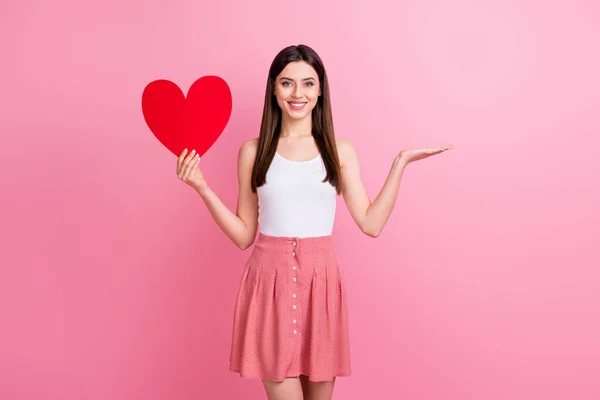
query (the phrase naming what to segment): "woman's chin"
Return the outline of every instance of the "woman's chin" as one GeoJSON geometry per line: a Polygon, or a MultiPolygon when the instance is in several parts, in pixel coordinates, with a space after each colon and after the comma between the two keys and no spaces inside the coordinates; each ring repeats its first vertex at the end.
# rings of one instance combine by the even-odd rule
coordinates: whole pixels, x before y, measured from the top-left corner
{"type": "Polygon", "coordinates": [[[296,111],[286,111],[286,113],[289,119],[298,120],[302,120],[308,117],[311,114],[304,111],[300,112],[296,111]]]}

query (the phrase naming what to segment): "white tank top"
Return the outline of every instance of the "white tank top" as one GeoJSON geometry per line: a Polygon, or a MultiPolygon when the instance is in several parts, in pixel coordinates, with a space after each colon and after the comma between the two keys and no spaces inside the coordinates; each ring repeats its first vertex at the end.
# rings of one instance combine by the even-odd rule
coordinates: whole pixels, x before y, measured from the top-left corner
{"type": "Polygon", "coordinates": [[[259,211],[258,221],[261,233],[272,236],[299,237],[314,237],[332,235],[335,216],[337,195],[335,187],[328,182],[322,182],[326,175],[325,165],[320,154],[312,160],[306,161],[294,161],[286,159],[276,153],[266,175],[266,183],[257,188],[259,211]]]}

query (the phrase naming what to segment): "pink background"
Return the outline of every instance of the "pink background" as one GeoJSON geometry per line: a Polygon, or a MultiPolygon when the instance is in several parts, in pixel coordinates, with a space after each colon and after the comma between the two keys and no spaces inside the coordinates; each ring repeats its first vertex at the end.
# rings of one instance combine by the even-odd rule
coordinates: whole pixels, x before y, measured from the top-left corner
{"type": "Polygon", "coordinates": [[[262,385],[227,371],[235,294],[248,252],[239,251],[217,227],[198,196],[175,177],[175,159],[150,133],[141,115],[141,92],[154,79],[171,79],[186,91],[198,77],[215,73],[229,82],[235,107],[225,133],[200,163],[212,187],[232,210],[236,202],[236,154],[242,142],[257,135],[268,67],[278,50],[290,44],[307,43],[321,54],[330,75],[336,133],[352,140],[359,152],[364,182],[374,199],[399,149],[455,144],[453,151],[410,165],[404,176],[397,205],[381,237],[377,241],[360,234],[340,197],[335,233],[349,298],[353,376],[337,379],[335,399],[552,400],[600,398],[600,213],[600,112],[599,5],[591,1],[385,1],[224,2],[100,1],[11,1],[1,4],[2,93],[0,97],[2,250],[0,254],[0,399],[265,399],[262,385]]]}

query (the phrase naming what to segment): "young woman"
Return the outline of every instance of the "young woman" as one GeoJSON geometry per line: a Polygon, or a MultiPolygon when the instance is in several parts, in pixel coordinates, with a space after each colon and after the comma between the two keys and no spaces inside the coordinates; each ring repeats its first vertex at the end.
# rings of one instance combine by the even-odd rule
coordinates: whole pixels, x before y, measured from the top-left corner
{"type": "Polygon", "coordinates": [[[336,376],[351,375],[347,307],[344,286],[331,236],[334,223],[337,195],[341,194],[356,224],[367,236],[378,237],[393,210],[404,169],[409,163],[449,150],[452,146],[430,149],[410,149],[401,151],[394,159],[387,180],[375,200],[371,201],[361,181],[358,157],[349,140],[334,136],[328,79],[321,58],[307,45],[285,47],[274,59],[269,70],[259,137],[245,142],[238,152],[239,195],[236,214],[229,210],[211,189],[199,168],[199,157],[193,150],[188,154],[185,149],[178,158],[176,175],[199,193],[219,227],[241,250],[255,245],[242,273],[234,313],[230,360],[230,370],[245,378],[261,379],[269,400],[331,400],[336,376]],[[259,225],[261,230],[256,240],[256,232],[259,225]]]}

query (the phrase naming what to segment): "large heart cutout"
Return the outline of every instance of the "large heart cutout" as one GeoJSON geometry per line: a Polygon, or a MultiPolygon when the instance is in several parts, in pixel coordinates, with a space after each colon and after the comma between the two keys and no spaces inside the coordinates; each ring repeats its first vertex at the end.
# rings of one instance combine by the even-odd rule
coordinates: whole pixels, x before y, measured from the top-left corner
{"type": "Polygon", "coordinates": [[[156,80],[148,84],[145,88],[142,95],[142,110],[146,123],[157,139],[170,151],[178,157],[186,147],[190,152],[193,148],[201,157],[215,143],[222,133],[230,118],[232,106],[232,96],[228,85],[222,78],[215,76],[204,76],[195,81],[190,88],[186,97],[176,84],[167,80],[156,80]]]}

